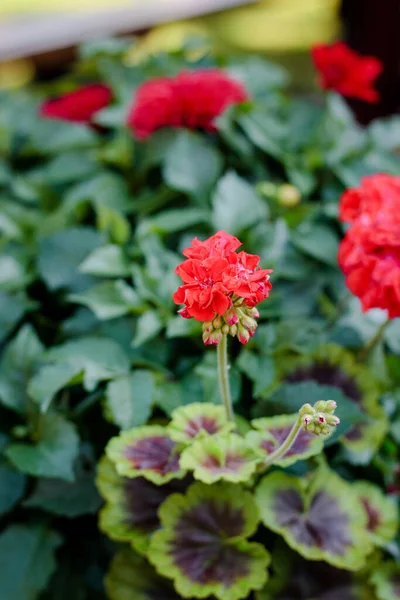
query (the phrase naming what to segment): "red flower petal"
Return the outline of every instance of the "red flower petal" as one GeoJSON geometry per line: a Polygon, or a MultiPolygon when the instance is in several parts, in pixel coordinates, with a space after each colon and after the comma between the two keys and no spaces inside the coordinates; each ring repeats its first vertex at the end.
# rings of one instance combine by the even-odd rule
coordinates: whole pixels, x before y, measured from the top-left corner
{"type": "Polygon", "coordinates": [[[382,71],[383,66],[380,60],[375,57],[369,56],[363,56],[354,51],[342,42],[338,42],[331,45],[317,45],[312,48],[311,55],[315,66],[319,74],[319,84],[324,89],[333,90],[346,97],[351,97],[366,101],[366,102],[375,103],[379,101],[379,95],[374,86],[375,81],[382,71]]]}
{"type": "Polygon", "coordinates": [[[127,123],[137,137],[143,139],[149,136],[155,131],[164,127],[186,127],[192,129],[214,130],[213,121],[230,105],[248,100],[247,92],[240,83],[231,79],[221,71],[214,69],[189,72],[183,72],[172,78],[158,78],[145,83],[138,90],[133,104],[129,113],[127,123]]]}
{"type": "Polygon", "coordinates": [[[85,123],[90,122],[95,113],[104,108],[111,102],[112,92],[106,85],[98,84],[92,84],[81,88],[75,91],[47,101],[42,104],[40,110],[41,116],[49,118],[85,123]]]}

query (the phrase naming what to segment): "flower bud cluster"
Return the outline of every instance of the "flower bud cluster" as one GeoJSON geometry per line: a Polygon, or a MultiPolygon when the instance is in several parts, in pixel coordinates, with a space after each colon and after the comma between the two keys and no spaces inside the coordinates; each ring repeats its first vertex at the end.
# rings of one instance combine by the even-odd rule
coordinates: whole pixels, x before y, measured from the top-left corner
{"type": "Polygon", "coordinates": [[[246,344],[254,334],[258,324],[256,320],[260,315],[256,307],[250,307],[245,304],[242,299],[237,299],[227,311],[221,316],[217,316],[211,321],[203,322],[203,341],[205,345],[218,345],[221,340],[223,335],[229,335],[233,337],[237,337],[242,344],[246,344]]]}
{"type": "Polygon", "coordinates": [[[336,402],[332,400],[322,401],[316,402],[313,407],[311,404],[304,404],[300,409],[299,413],[301,420],[301,425],[304,430],[315,435],[327,435],[331,433],[332,429],[340,423],[340,419],[334,415],[335,410],[337,406],[336,402]]]}

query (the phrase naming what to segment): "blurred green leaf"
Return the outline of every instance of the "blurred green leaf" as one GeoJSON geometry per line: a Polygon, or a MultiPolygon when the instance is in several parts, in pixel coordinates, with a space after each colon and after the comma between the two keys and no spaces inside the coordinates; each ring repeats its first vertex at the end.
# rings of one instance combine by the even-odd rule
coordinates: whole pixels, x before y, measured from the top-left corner
{"type": "Polygon", "coordinates": [[[249,183],[240,177],[234,172],[229,172],[220,179],[213,196],[213,211],[212,218],[213,224],[216,229],[222,229],[233,235],[237,235],[247,228],[268,218],[268,204],[260,198],[249,183]]]}
{"type": "MultiPolygon", "coordinates": [[[[1,459],[0,462],[0,515],[3,515],[12,509],[24,495],[26,486],[26,479],[24,475],[16,470],[9,464],[5,461],[1,459]]],[[[1,577],[0,579],[0,586],[1,584],[1,577]]]]}
{"type": "Polygon", "coordinates": [[[7,347],[3,355],[0,365],[0,402],[17,413],[24,414],[28,408],[27,385],[29,379],[32,375],[36,364],[41,360],[44,352],[44,347],[36,334],[35,330],[29,325],[25,325],[20,330],[7,347]]]}
{"type": "Polygon", "coordinates": [[[156,336],[161,331],[163,327],[163,323],[160,317],[156,311],[152,310],[148,310],[138,318],[137,322],[136,331],[134,338],[132,341],[132,346],[138,347],[147,342],[156,336]]]}
{"type": "Polygon", "coordinates": [[[254,395],[257,396],[274,382],[275,378],[275,368],[273,359],[269,356],[263,356],[249,350],[246,349],[242,350],[236,363],[236,366],[250,379],[254,382],[254,395]]]}
{"type": "Polygon", "coordinates": [[[153,379],[152,374],[148,371],[139,369],[127,375],[116,378],[107,385],[106,398],[107,408],[112,418],[113,422],[122,429],[126,429],[143,425],[147,421],[151,414],[151,408],[153,400],[153,379]]]}
{"type": "Polygon", "coordinates": [[[51,402],[56,394],[68,384],[82,369],[76,365],[62,364],[57,364],[53,365],[43,365],[29,382],[27,390],[30,397],[39,405],[42,412],[46,412],[49,407],[51,402]]]}
{"type": "Polygon", "coordinates": [[[60,416],[52,415],[42,415],[40,422],[36,442],[31,444],[25,443],[12,443],[7,447],[5,454],[9,459],[21,472],[38,477],[56,477],[70,481],[74,480],[73,464],[78,454],[79,446],[79,438],[74,425],[60,416]]]}
{"type": "Polygon", "coordinates": [[[55,552],[62,542],[60,535],[39,525],[28,526],[24,525],[10,525],[0,536],[0,586],[3,597],[8,600],[33,600],[39,597],[40,592],[44,590],[56,567],[55,552]]]}
{"type": "Polygon", "coordinates": [[[222,167],[222,159],[218,151],[201,135],[187,131],[181,131],[174,139],[169,148],[165,156],[163,166],[163,171],[165,182],[172,188],[198,197],[208,192],[220,175],[222,167]]]}
{"type": "Polygon", "coordinates": [[[51,290],[66,287],[77,292],[91,284],[92,279],[86,275],[79,272],[78,267],[84,259],[89,254],[104,243],[104,236],[96,231],[92,229],[84,227],[75,227],[77,228],[66,229],[45,238],[40,241],[39,250],[37,260],[37,267],[40,274],[51,290]]]}
{"type": "Polygon", "coordinates": [[[117,245],[109,244],[98,248],[91,252],[79,266],[79,270],[83,273],[96,276],[111,277],[124,277],[130,274],[129,262],[122,248],[117,245]]]}
{"type": "Polygon", "coordinates": [[[51,349],[47,354],[48,360],[54,362],[68,365],[84,373],[84,386],[88,391],[92,391],[100,381],[112,379],[129,371],[129,360],[125,353],[119,344],[112,339],[97,337],[82,337],[77,340],[71,341],[65,344],[51,349]]]}
{"type": "Polygon", "coordinates": [[[24,503],[24,507],[39,508],[52,514],[71,518],[75,518],[84,515],[95,513],[100,507],[102,502],[96,488],[94,479],[95,475],[94,470],[85,469],[80,463],[75,471],[75,480],[72,482],[56,478],[40,478],[37,482],[30,496],[24,503]]]}
{"type": "Polygon", "coordinates": [[[112,319],[130,313],[143,312],[144,306],[134,289],[127,284],[122,280],[106,281],[91,288],[80,294],[74,294],[69,296],[69,301],[85,305],[91,309],[99,319],[112,319]]]}
{"type": "Polygon", "coordinates": [[[296,247],[305,253],[333,267],[337,268],[337,257],[339,242],[339,238],[333,230],[327,226],[320,224],[304,223],[292,232],[292,242],[296,247]]]}

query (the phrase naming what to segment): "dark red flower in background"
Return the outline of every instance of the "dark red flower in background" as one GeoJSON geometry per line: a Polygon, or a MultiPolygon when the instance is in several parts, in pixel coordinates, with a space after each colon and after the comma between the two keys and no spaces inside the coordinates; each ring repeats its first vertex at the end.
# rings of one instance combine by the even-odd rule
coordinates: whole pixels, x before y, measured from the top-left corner
{"type": "Polygon", "coordinates": [[[345,97],[349,97],[359,99],[371,103],[377,103],[379,100],[379,95],[374,86],[376,80],[383,70],[383,66],[380,60],[372,56],[364,56],[354,51],[342,42],[338,42],[331,45],[317,45],[312,48],[311,55],[315,66],[319,74],[319,85],[326,90],[333,90],[345,97]]]}
{"type": "Polygon", "coordinates": [[[40,112],[41,116],[49,118],[69,121],[81,123],[90,123],[95,113],[109,105],[111,101],[112,95],[110,88],[102,84],[91,84],[53,99],[48,100],[41,105],[40,112]]]}
{"type": "Polygon", "coordinates": [[[360,298],[364,312],[374,307],[387,310],[390,318],[400,317],[400,177],[379,174],[369,177],[363,178],[360,187],[345,191],[340,203],[340,218],[352,223],[340,245],[338,261],[346,277],[346,285],[354,295],[360,298]]]}
{"type": "Polygon", "coordinates": [[[217,69],[209,69],[190,72],[183,72],[174,77],[159,78],[146,82],[138,89],[135,100],[130,110],[127,123],[137,138],[143,139],[149,136],[155,131],[164,127],[184,127],[192,129],[216,130],[213,121],[230,105],[248,100],[248,94],[242,85],[217,69]]]}

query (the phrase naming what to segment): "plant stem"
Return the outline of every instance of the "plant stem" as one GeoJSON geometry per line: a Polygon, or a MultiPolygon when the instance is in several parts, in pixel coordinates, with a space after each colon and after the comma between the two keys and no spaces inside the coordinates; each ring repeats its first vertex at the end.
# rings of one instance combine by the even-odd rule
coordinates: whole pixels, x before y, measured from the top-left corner
{"type": "Polygon", "coordinates": [[[383,334],[385,329],[389,323],[391,319],[388,319],[382,323],[375,334],[364,346],[359,353],[358,358],[361,361],[365,359],[369,353],[380,340],[383,334]]]}
{"type": "Polygon", "coordinates": [[[227,336],[225,333],[217,346],[218,368],[218,373],[220,392],[228,420],[234,421],[234,414],[233,412],[231,396],[229,380],[229,370],[227,348],[227,336]]]}
{"type": "Polygon", "coordinates": [[[301,429],[300,417],[298,417],[296,421],[288,435],[285,441],[276,449],[272,453],[268,455],[263,464],[263,467],[268,467],[281,458],[288,452],[293,445],[301,429]]]}

